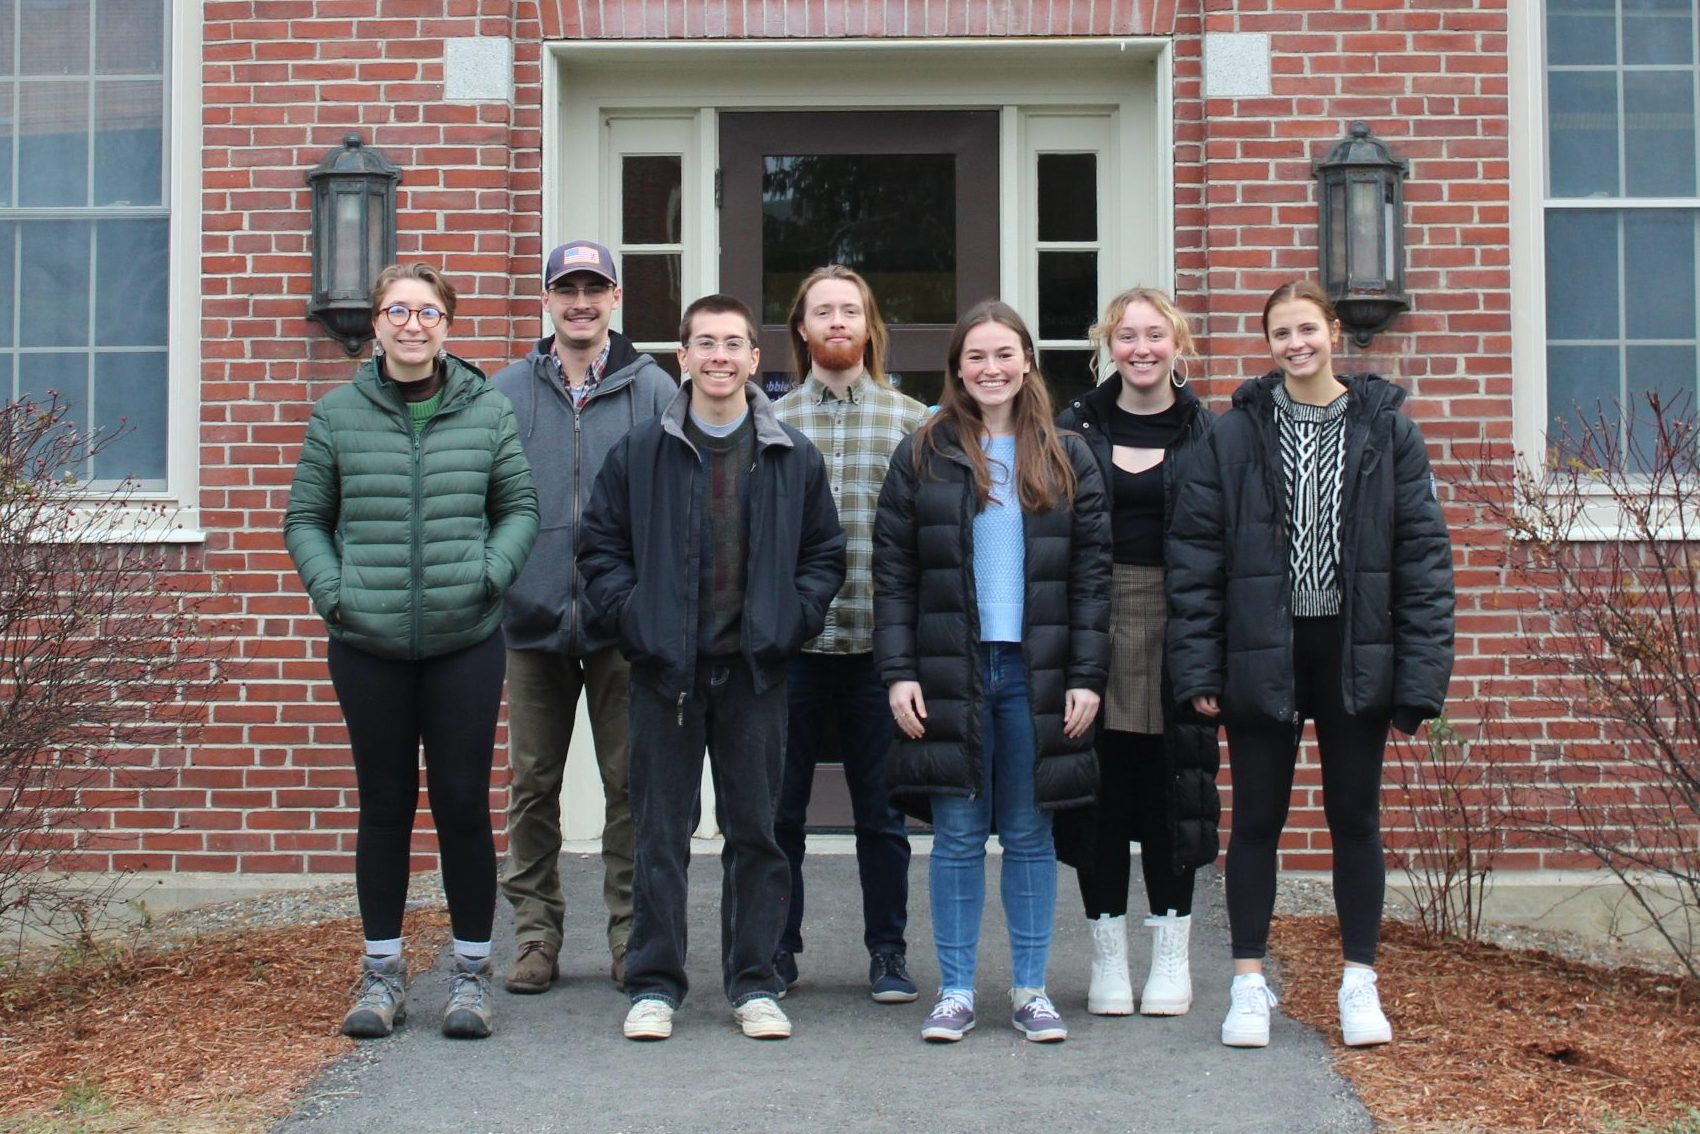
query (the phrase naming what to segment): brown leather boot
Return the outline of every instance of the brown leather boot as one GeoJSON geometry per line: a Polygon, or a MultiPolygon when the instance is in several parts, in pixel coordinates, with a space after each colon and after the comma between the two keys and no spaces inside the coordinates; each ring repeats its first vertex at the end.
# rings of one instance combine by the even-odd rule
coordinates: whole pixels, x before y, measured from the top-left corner
{"type": "Polygon", "coordinates": [[[507,992],[519,994],[534,994],[548,992],[558,975],[558,949],[543,941],[530,941],[522,944],[518,956],[505,981],[507,992]]]}

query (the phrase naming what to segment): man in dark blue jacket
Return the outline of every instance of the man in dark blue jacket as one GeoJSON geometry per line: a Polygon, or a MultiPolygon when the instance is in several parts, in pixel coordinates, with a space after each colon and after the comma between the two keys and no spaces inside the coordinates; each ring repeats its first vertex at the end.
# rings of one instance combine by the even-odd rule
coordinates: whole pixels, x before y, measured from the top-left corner
{"type": "Polygon", "coordinates": [[[823,628],[827,608],[845,578],[845,546],[823,460],[805,435],[779,422],[761,389],[749,381],[759,362],[754,319],[746,306],[729,296],[698,299],[684,312],[679,358],[684,385],[660,417],[634,428],[613,450],[599,475],[585,516],[578,561],[592,613],[618,640],[632,667],[630,789],[636,832],[633,923],[625,976],[632,1003],[623,1030],[630,1039],[659,1040],[671,1035],[673,1014],[685,995],[686,868],[705,745],[714,776],[717,815],[723,836],[722,954],[724,987],[743,1032],[753,1038],[786,1038],[792,1027],[776,1000],[784,991],[771,963],[785,924],[790,883],[788,862],[772,834],[782,772],[786,715],[785,663],[823,628]]]}

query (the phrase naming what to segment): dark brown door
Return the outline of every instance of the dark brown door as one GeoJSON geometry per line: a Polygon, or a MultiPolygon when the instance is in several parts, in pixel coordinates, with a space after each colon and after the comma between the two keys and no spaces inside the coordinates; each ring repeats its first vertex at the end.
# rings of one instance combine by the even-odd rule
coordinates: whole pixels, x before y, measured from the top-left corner
{"type": "MultiPolygon", "coordinates": [[[[825,263],[843,263],[868,279],[891,333],[886,367],[901,390],[929,404],[936,403],[942,384],[950,333],[959,314],[998,291],[998,114],[994,111],[849,111],[828,112],[724,113],[719,118],[720,156],[721,289],[750,303],[762,323],[763,383],[776,394],[794,383],[786,320],[799,281],[825,263]]],[[[837,757],[835,729],[830,729],[810,802],[809,827],[846,831],[853,825],[849,795],[837,757]]]]}
{"type": "Polygon", "coordinates": [[[869,280],[892,334],[887,367],[903,390],[925,402],[936,403],[951,330],[958,315],[998,290],[998,116],[996,111],[847,111],[843,112],[727,113],[720,116],[721,288],[750,303],[761,318],[765,381],[771,390],[790,385],[791,350],[784,327],[796,286],[809,271],[828,262],[848,265],[869,280]]]}

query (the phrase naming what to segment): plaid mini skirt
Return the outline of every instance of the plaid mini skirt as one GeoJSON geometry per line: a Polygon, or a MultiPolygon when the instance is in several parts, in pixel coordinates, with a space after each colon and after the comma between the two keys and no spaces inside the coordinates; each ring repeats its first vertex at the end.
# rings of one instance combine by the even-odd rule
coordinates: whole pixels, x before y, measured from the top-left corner
{"type": "Polygon", "coordinates": [[[1165,569],[1161,566],[1113,564],[1111,615],[1112,654],[1104,703],[1104,726],[1112,730],[1156,735],[1163,731],[1161,676],[1166,618],[1165,569]]]}

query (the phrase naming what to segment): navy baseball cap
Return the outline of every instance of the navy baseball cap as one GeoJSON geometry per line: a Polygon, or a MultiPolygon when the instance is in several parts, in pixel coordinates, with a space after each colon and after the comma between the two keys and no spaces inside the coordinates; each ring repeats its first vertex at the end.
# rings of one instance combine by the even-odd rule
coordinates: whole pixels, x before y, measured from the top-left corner
{"type": "Polygon", "coordinates": [[[551,288],[565,276],[574,272],[586,271],[601,276],[611,283],[618,284],[613,257],[606,247],[590,241],[573,241],[555,248],[546,259],[544,273],[545,289],[551,288]]]}

